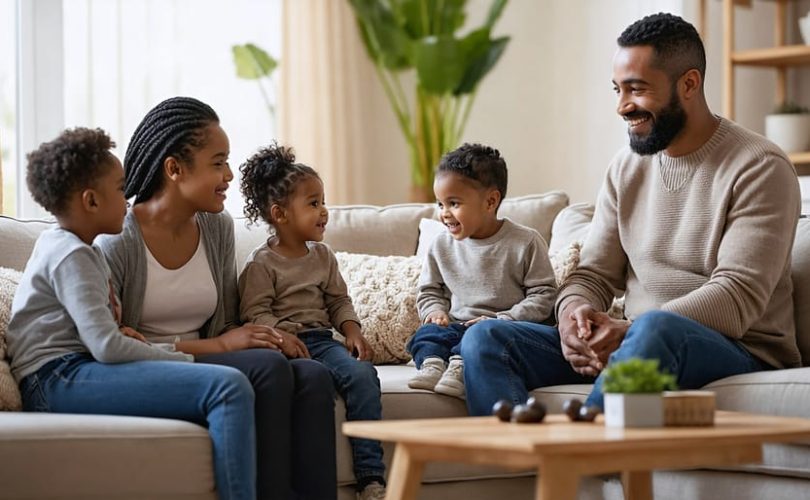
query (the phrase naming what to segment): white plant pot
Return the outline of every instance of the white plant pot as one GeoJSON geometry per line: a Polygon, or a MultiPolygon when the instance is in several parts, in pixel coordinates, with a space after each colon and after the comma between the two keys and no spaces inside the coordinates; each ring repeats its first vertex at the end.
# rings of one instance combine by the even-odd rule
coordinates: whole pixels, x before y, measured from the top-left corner
{"type": "Polygon", "coordinates": [[[662,427],[664,422],[663,402],[662,393],[646,394],[605,393],[604,398],[604,408],[605,426],[610,427],[662,427]]]}
{"type": "Polygon", "coordinates": [[[766,137],[777,145],[783,150],[788,153],[800,152],[810,150],[810,114],[773,114],[766,116],[765,131],[766,137]]]}

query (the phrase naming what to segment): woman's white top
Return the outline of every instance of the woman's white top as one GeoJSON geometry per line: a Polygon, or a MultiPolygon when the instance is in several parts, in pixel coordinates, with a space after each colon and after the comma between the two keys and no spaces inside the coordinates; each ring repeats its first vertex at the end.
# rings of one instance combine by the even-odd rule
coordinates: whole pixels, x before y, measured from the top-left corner
{"type": "Polygon", "coordinates": [[[194,340],[199,338],[199,330],[214,313],[217,305],[217,295],[216,286],[209,266],[202,233],[196,251],[188,262],[178,269],[168,269],[160,264],[146,246],[147,274],[146,287],[139,331],[152,343],[173,343],[179,340],[194,340]]]}

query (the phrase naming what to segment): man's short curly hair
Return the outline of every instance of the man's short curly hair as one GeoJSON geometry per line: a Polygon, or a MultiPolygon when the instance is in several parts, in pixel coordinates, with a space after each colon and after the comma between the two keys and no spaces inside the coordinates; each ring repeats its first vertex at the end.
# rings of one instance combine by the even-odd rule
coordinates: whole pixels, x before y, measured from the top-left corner
{"type": "Polygon", "coordinates": [[[619,47],[629,47],[646,45],[653,47],[655,57],[653,64],[658,68],[666,72],[673,81],[690,69],[697,69],[705,79],[706,59],[704,46],[696,28],[680,17],[667,13],[659,13],[647,16],[627,27],[617,40],[619,47]]]}
{"type": "Polygon", "coordinates": [[[36,202],[52,214],[57,216],[64,214],[70,197],[76,192],[92,186],[111,164],[112,156],[110,149],[116,146],[106,132],[99,128],[93,129],[79,127],[66,130],[55,139],[41,144],[38,148],[27,155],[27,171],[26,180],[28,188],[36,202]]]}
{"type": "Polygon", "coordinates": [[[474,181],[485,189],[496,188],[500,193],[502,202],[507,192],[508,175],[506,163],[497,149],[480,144],[472,144],[466,143],[458,148],[446,154],[442,159],[437,169],[437,175],[444,173],[456,173],[474,181]]]}

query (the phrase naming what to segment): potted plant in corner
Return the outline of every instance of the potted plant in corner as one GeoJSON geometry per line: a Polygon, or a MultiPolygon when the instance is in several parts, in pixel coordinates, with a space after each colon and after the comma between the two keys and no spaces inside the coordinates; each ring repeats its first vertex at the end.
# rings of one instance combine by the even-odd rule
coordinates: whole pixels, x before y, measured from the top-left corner
{"type": "Polygon", "coordinates": [[[765,129],[765,136],[787,153],[801,152],[810,150],[810,110],[793,102],[785,102],[775,108],[774,112],[766,116],[765,129]]]}
{"type": "Polygon", "coordinates": [[[609,427],[662,427],[664,420],[662,391],[676,389],[674,375],[660,372],[658,359],[646,360],[632,358],[608,365],[604,371],[602,381],[603,385],[605,425],[609,427]]]}
{"type": "Polygon", "coordinates": [[[466,0],[348,0],[356,17],[362,40],[393,109],[410,153],[412,201],[432,201],[434,171],[443,154],[457,146],[466,124],[480,81],[495,66],[505,49],[510,37],[492,38],[491,33],[508,0],[493,0],[484,24],[462,35],[455,34],[464,25],[466,0]],[[415,82],[411,92],[406,92],[401,76],[406,70],[415,70],[415,82]]]}

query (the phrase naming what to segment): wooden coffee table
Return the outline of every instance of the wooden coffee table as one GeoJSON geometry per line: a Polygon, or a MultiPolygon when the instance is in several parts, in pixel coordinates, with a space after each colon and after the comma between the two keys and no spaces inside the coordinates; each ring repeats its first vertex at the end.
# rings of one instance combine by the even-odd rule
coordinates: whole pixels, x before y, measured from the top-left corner
{"type": "Polygon", "coordinates": [[[648,500],[652,498],[651,471],[657,469],[676,469],[756,463],[762,461],[762,443],[793,441],[810,438],[810,420],[719,411],[713,427],[668,427],[652,429],[630,429],[606,428],[599,417],[595,423],[571,422],[563,415],[549,415],[543,424],[516,424],[499,422],[495,417],[477,417],[343,423],[343,431],[345,435],[396,442],[396,446],[387,489],[389,499],[415,499],[421,484],[422,471],[426,462],[459,462],[538,470],[535,499],[556,500],[576,499],[579,477],[621,471],[626,500],[648,500]]]}

